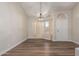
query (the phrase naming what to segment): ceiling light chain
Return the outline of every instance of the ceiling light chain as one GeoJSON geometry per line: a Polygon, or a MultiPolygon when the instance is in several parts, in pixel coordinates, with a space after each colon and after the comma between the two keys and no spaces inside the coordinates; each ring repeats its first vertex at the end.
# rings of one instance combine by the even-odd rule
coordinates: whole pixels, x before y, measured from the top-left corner
{"type": "Polygon", "coordinates": [[[38,21],[39,19],[39,21],[43,21],[44,20],[42,16],[42,2],[40,2],[40,13],[38,21]]]}
{"type": "Polygon", "coordinates": [[[40,2],[40,19],[42,16],[42,2],[40,2]]]}

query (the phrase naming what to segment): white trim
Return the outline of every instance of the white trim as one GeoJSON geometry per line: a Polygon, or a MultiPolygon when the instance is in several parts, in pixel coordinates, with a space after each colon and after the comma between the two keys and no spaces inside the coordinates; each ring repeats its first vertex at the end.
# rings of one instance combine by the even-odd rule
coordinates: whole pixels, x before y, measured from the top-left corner
{"type": "Polygon", "coordinates": [[[26,37],[25,39],[20,41],[6,50],[2,51],[0,54],[0,56],[7,52],[8,51],[12,49],[26,40],[28,39],[26,37]]]}

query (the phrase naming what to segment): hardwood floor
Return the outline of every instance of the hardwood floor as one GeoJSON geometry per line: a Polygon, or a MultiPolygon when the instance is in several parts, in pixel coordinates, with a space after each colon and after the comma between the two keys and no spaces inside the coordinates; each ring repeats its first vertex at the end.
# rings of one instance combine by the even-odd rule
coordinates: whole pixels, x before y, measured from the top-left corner
{"type": "Polygon", "coordinates": [[[78,45],[72,42],[60,41],[52,42],[51,40],[39,39],[29,39],[27,40],[14,48],[1,56],[74,56],[75,54],[75,47],[78,47],[78,45]]]}

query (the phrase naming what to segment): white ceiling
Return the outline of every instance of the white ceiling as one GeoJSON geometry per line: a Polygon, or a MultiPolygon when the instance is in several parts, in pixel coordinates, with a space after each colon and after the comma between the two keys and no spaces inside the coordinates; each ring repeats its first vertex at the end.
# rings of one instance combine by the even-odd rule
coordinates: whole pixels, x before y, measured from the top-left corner
{"type": "MultiPolygon", "coordinates": [[[[43,15],[47,15],[49,12],[53,10],[53,11],[66,10],[72,9],[77,3],[75,2],[42,2],[42,11],[43,15]]],[[[37,16],[38,18],[40,11],[40,2],[22,2],[21,4],[27,14],[27,15],[32,16],[37,16]]]]}

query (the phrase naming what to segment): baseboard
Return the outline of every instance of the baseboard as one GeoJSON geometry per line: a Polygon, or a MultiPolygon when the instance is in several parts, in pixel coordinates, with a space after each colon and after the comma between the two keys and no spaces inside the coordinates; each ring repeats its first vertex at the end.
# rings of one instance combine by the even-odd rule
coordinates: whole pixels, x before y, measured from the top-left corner
{"type": "Polygon", "coordinates": [[[56,40],[56,37],[54,37],[53,36],[52,41],[67,41],[71,42],[73,41],[68,38],[67,40],[56,40]]]}
{"type": "Polygon", "coordinates": [[[74,41],[71,42],[75,42],[74,43],[79,45],[79,42],[77,40],[76,42],[74,41]]]}
{"type": "Polygon", "coordinates": [[[0,53],[0,56],[4,54],[8,51],[14,48],[18,45],[25,41],[26,39],[27,41],[26,37],[24,40],[20,41],[6,50],[0,53]]]}

